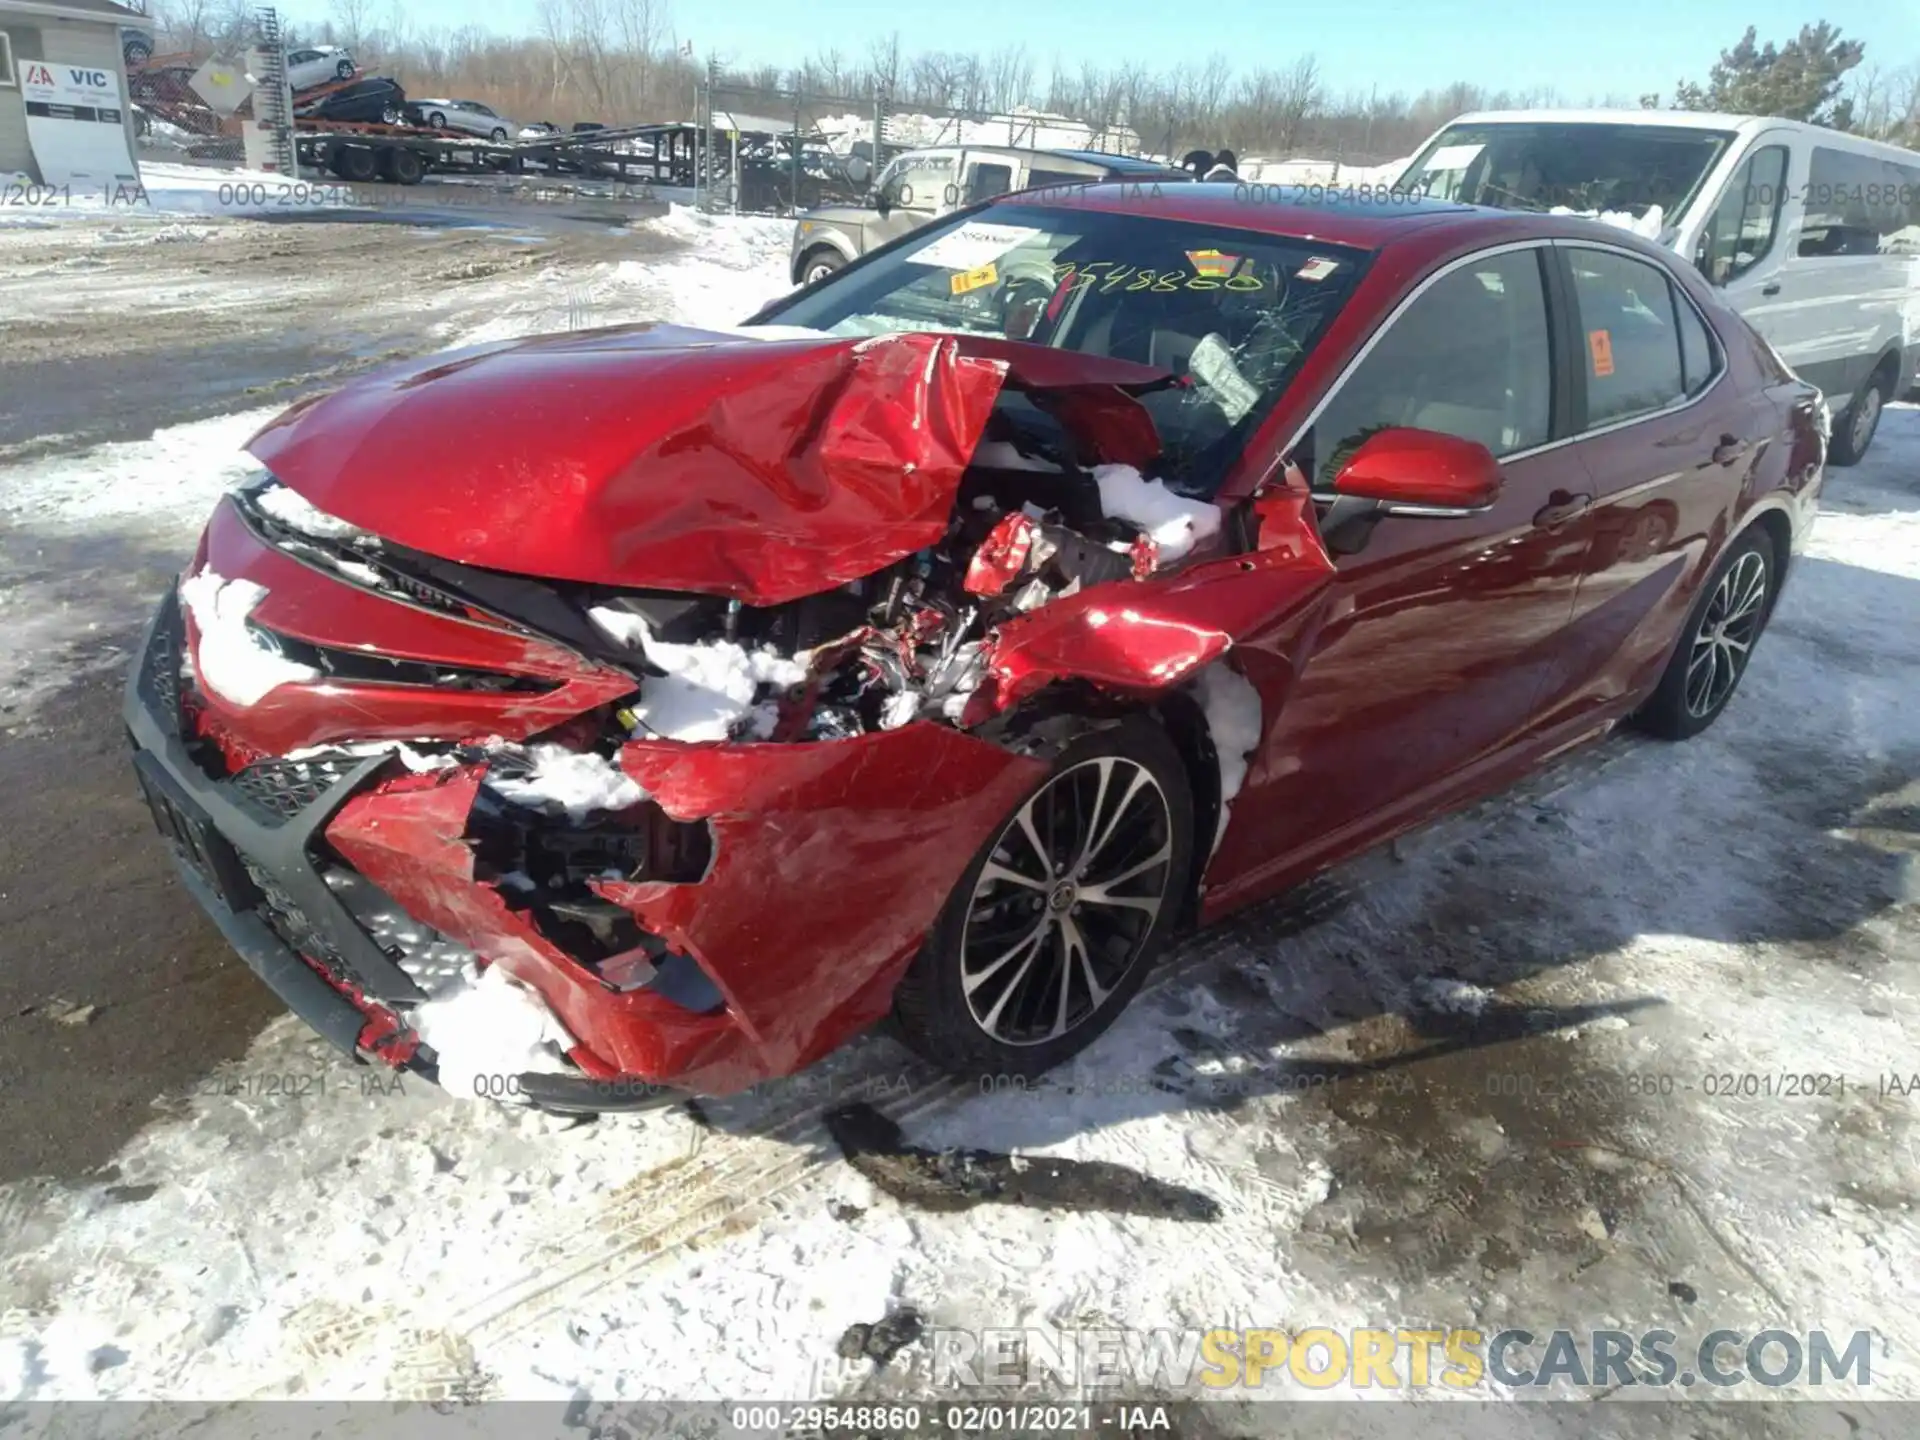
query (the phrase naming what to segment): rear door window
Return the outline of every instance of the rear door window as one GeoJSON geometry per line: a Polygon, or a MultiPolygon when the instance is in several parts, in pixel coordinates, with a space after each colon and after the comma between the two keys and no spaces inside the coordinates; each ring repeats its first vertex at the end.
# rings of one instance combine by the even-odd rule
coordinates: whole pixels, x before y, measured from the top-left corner
{"type": "Polygon", "coordinates": [[[1571,267],[1585,363],[1588,427],[1599,427],[1665,409],[1687,396],[1681,337],[1672,288],[1666,273],[1655,265],[1614,251],[1564,246],[1571,267]]]}
{"type": "Polygon", "coordinates": [[[1690,398],[1703,392],[1719,370],[1719,353],[1705,322],[1675,286],[1673,295],[1681,353],[1682,375],[1686,395],[1690,398]]]}

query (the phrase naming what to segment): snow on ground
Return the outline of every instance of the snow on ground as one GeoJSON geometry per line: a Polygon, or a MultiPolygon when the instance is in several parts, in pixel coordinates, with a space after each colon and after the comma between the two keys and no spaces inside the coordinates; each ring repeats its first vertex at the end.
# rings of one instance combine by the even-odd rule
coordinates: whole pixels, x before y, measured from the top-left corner
{"type": "Polygon", "coordinates": [[[149,440],[102,445],[86,452],[0,467],[0,515],[13,523],[93,530],[118,525],[164,526],[173,531],[202,524],[219,495],[260,468],[242,448],[283,406],[245,411],[159,431],[149,440]]]}
{"type": "MultiPolygon", "coordinates": [[[[1015,1326],[1053,1337],[1125,1327],[1433,1325],[1666,1327],[1692,1340],[1719,1326],[1873,1331],[1875,1399],[1920,1399],[1920,1131],[1913,1102],[1880,1082],[1912,1070],[1920,1031],[1914,825],[1920,766],[1920,409],[1894,406],[1869,463],[1830,478],[1828,513],[1792,579],[1739,698],[1714,731],[1683,746],[1613,738],[1280,904],[1253,911],[1181,947],[1108,1037],[1056,1077],[1015,1089],[940,1082],[877,1037],[764,1094],[581,1126],[356,1074],[289,1018],[274,1023],[221,1085],[167,1098],[107,1184],[20,1184],[1,1194],[0,1397],[532,1399],[736,1398],[924,1392],[931,1341],[911,1345],[888,1370],[835,1358],[847,1328],[912,1305],[935,1327],[1015,1326]],[[1084,1210],[1004,1203],[929,1209],[885,1167],[846,1164],[814,1116],[822,1104],[873,1099],[922,1147],[986,1147],[1031,1172],[1098,1160],[1112,1167],[1084,1210]],[[1740,1077],[1844,1076],[1844,1091],[1743,1093],[1740,1077]]],[[[1268,1393],[1313,1398],[1278,1371],[1268,1393]]]]}
{"type": "Polygon", "coordinates": [[[290,182],[285,175],[245,169],[142,160],[139,165],[140,184],[89,189],[30,187],[31,195],[49,194],[49,201],[0,209],[0,227],[44,228],[59,223],[94,221],[104,215],[198,215],[230,218],[286,212],[290,185],[298,189],[300,209],[346,209],[339,187],[321,183],[290,182]]]}
{"type": "Polygon", "coordinates": [[[557,295],[535,278],[504,289],[497,317],[477,326],[447,335],[449,346],[485,343],[526,334],[614,325],[645,319],[666,319],[693,326],[735,325],[793,288],[786,266],[793,230],[791,220],[706,213],[674,203],[667,216],[637,225],[683,242],[688,248],[665,259],[628,260],[600,267],[593,276],[557,295]]]}

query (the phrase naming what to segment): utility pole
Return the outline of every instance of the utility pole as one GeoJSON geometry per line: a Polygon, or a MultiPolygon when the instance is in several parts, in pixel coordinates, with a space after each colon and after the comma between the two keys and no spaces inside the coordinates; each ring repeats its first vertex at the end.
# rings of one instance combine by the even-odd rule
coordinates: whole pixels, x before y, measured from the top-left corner
{"type": "Polygon", "coordinates": [[[710,54],[706,69],[705,100],[704,111],[700,118],[700,153],[695,164],[698,178],[697,205],[702,211],[712,208],[713,159],[715,134],[714,113],[714,97],[719,75],[718,56],[710,54]]]}

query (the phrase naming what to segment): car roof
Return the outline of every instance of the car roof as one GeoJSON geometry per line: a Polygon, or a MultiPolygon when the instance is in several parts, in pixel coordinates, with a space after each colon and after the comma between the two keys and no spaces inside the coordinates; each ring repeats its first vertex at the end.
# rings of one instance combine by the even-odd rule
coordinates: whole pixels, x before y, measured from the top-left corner
{"type": "Polygon", "coordinates": [[[1385,186],[1341,190],[1330,185],[1315,199],[1315,187],[1292,184],[1190,182],[1145,188],[1142,181],[1114,180],[1073,186],[1070,197],[1044,190],[1011,193],[987,208],[1020,207],[1129,213],[1375,251],[1418,233],[1426,243],[1472,245],[1547,238],[1600,240],[1672,261],[1672,252],[1623,230],[1586,217],[1501,210],[1388,191],[1385,186]]]}
{"type": "Polygon", "coordinates": [[[1161,173],[1170,171],[1174,168],[1160,162],[1105,152],[1083,150],[1057,149],[1035,153],[1055,156],[1102,166],[1118,174],[1135,173],[1161,173]]]}
{"type": "Polygon", "coordinates": [[[1790,122],[1773,122],[1749,115],[1722,112],[1600,108],[1568,108],[1544,110],[1500,110],[1473,112],[1461,115],[1448,122],[1449,127],[1462,124],[1522,123],[1545,124],[1559,123],[1627,125],[1662,128],[1697,129],[1721,131],[1790,122]]]}

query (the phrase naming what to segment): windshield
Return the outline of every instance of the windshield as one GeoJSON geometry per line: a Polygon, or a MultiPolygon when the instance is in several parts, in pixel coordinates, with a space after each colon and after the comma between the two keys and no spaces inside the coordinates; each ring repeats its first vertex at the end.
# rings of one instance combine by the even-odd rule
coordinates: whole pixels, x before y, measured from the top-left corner
{"type": "Polygon", "coordinates": [[[1408,167],[1397,188],[1442,199],[1506,209],[1535,211],[1622,212],[1646,220],[1656,208],[1669,220],[1686,206],[1734,137],[1732,132],[1621,123],[1580,123],[1543,121],[1451,125],[1408,167]]]}
{"type": "Polygon", "coordinates": [[[847,336],[913,331],[939,331],[1000,337],[1127,360],[1169,371],[1191,383],[1142,396],[1162,440],[1165,479],[1189,495],[1211,495],[1247,434],[1270,409],[1353,289],[1367,256],[1345,247],[1123,213],[1007,204],[927,226],[900,248],[877,255],[763,313],[762,319],[847,336]]]}

